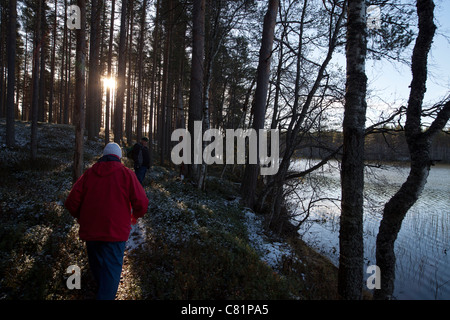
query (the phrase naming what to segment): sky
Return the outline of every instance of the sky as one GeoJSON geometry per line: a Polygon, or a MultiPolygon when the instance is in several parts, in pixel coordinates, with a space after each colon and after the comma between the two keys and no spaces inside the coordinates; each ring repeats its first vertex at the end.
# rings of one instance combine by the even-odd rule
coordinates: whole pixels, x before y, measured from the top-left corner
{"type": "MultiPolygon", "coordinates": [[[[429,73],[427,83],[427,91],[425,95],[425,104],[434,104],[450,94],[450,0],[436,0],[435,17],[435,23],[438,28],[435,35],[428,61],[428,69],[429,73]]],[[[390,62],[384,61],[368,61],[366,65],[366,70],[368,78],[368,85],[369,89],[373,89],[387,102],[394,102],[407,101],[409,94],[409,87],[411,80],[411,71],[409,66],[396,63],[395,66],[390,62]]],[[[411,47],[416,42],[414,38],[411,47]]]]}
{"type": "MultiPolygon", "coordinates": [[[[388,61],[387,59],[375,60],[367,58],[366,63],[366,74],[368,78],[366,100],[368,105],[366,116],[367,119],[366,126],[369,126],[380,120],[380,117],[387,117],[394,110],[401,106],[406,106],[408,101],[412,76],[410,66],[396,61],[388,61]]],[[[428,77],[426,86],[427,90],[425,95],[423,107],[428,107],[440,102],[445,98],[450,96],[450,0],[435,0],[435,22],[437,29],[428,58],[428,77]]],[[[341,66],[345,69],[345,53],[335,53],[333,56],[334,63],[341,66]]],[[[339,127],[341,126],[343,115],[343,109],[342,112],[337,111],[334,115],[333,123],[339,127]]],[[[406,57],[409,62],[415,42],[416,38],[414,38],[408,49],[406,57]]],[[[423,119],[422,124],[427,126],[431,123],[432,119],[423,119]]],[[[450,129],[450,123],[445,127],[450,129]]],[[[404,2],[412,3],[410,0],[404,2]]]]}

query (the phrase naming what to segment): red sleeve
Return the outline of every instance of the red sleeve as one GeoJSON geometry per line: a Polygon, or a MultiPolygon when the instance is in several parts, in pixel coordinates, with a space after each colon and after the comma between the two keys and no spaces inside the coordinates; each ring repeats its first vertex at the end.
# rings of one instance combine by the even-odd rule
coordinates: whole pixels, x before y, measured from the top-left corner
{"type": "Polygon", "coordinates": [[[147,211],[149,201],[147,197],[144,189],[134,173],[130,169],[129,172],[131,177],[130,196],[131,205],[133,209],[133,217],[138,218],[144,216],[147,211]]]}
{"type": "Polygon", "coordinates": [[[78,219],[80,215],[80,211],[81,205],[83,198],[83,186],[85,179],[85,174],[83,174],[76,182],[73,186],[71,191],[64,204],[64,205],[72,216],[78,219]]]}

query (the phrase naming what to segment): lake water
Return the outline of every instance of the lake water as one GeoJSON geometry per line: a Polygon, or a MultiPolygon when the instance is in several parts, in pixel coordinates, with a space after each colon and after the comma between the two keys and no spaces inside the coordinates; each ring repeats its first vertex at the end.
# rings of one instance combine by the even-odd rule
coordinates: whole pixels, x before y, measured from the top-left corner
{"type": "MultiPolygon", "coordinates": [[[[432,167],[424,191],[419,199],[406,215],[395,244],[396,262],[396,275],[394,297],[398,299],[450,299],[450,165],[437,165],[432,167]]],[[[339,163],[335,161],[326,165],[319,171],[300,181],[295,189],[296,193],[290,198],[298,213],[302,213],[307,204],[312,205],[309,217],[299,230],[302,239],[332,260],[338,266],[339,254],[339,246],[340,184],[339,163]]],[[[386,202],[398,189],[405,180],[409,172],[410,167],[387,165],[382,168],[366,168],[365,183],[364,243],[365,251],[365,267],[376,264],[375,253],[377,235],[383,207],[386,202]]],[[[312,160],[300,160],[292,163],[292,169],[303,170],[318,161],[312,160]]],[[[302,219],[305,215],[300,215],[297,219],[302,219]]],[[[372,274],[368,273],[366,278],[372,274]]]]}

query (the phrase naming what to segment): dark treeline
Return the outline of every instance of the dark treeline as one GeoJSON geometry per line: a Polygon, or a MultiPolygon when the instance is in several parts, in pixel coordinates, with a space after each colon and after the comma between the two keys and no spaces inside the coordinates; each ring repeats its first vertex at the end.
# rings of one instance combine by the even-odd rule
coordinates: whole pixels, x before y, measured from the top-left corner
{"type": "MultiPolygon", "coordinates": [[[[85,133],[89,139],[98,138],[101,130],[105,130],[105,139],[129,144],[143,136],[150,136],[158,154],[154,158],[164,163],[170,162],[170,133],[177,128],[186,127],[189,101],[192,40],[192,1],[177,0],[163,1],[138,0],[118,1],[86,1],[86,53],[85,70],[86,84],[85,133]],[[105,84],[110,77],[115,84],[113,88],[105,84]]],[[[33,103],[37,104],[37,122],[75,124],[76,76],[76,29],[71,29],[67,21],[74,17],[69,10],[72,4],[77,5],[77,1],[59,0],[16,0],[17,8],[15,68],[14,119],[31,122],[33,103]]],[[[205,23],[204,65],[209,68],[204,80],[208,84],[208,96],[211,127],[237,127],[243,113],[251,102],[248,91],[253,81],[257,57],[250,57],[250,42],[257,43],[255,24],[263,10],[252,1],[218,1],[206,0],[205,23]],[[249,38],[243,37],[242,33],[229,31],[239,29],[249,33],[249,38]]],[[[0,117],[6,117],[7,61],[7,35],[9,19],[9,0],[0,0],[0,117]]]]}
{"type": "MultiPolygon", "coordinates": [[[[379,133],[367,135],[365,141],[365,147],[364,158],[368,161],[409,161],[410,157],[404,133],[389,129],[387,133],[379,133]]],[[[302,143],[296,151],[296,156],[300,157],[321,159],[325,157],[329,154],[329,150],[336,150],[342,143],[342,132],[336,131],[329,131],[318,134],[313,134],[303,138],[302,143]]],[[[447,132],[440,132],[435,137],[430,150],[430,158],[438,163],[450,163],[450,134],[447,132]]]]}

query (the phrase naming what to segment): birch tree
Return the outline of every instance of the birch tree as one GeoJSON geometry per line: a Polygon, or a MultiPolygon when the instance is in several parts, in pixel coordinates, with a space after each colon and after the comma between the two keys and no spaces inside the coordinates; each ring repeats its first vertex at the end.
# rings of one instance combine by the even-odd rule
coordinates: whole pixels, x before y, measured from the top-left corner
{"type": "Polygon", "coordinates": [[[339,243],[340,250],[338,280],[338,292],[343,299],[362,299],[364,249],[363,244],[363,199],[364,177],[364,142],[366,111],[366,100],[365,102],[367,79],[365,72],[365,63],[367,38],[365,0],[348,0],[347,17],[348,17],[347,26],[346,60],[347,72],[345,103],[343,125],[343,153],[341,175],[341,209],[339,243]]]}

